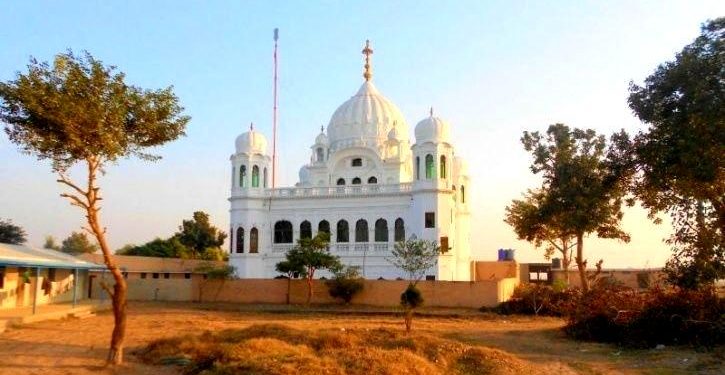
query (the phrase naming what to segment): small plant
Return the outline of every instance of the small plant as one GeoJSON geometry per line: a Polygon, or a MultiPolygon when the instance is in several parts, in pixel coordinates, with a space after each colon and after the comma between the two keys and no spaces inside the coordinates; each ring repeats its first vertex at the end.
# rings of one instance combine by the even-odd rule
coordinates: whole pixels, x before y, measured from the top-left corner
{"type": "Polygon", "coordinates": [[[401,295],[401,299],[400,304],[404,307],[405,311],[405,317],[404,319],[406,328],[406,332],[410,332],[412,327],[413,313],[415,309],[423,305],[424,301],[422,294],[418,288],[412,282],[401,295]]]}
{"type": "Polygon", "coordinates": [[[406,332],[410,332],[412,325],[412,321],[414,310],[423,304],[422,294],[416,287],[418,282],[423,278],[425,274],[437,264],[437,260],[441,250],[435,241],[419,240],[413,236],[409,240],[396,243],[393,252],[392,250],[393,257],[388,259],[389,262],[406,273],[410,282],[407,288],[401,295],[401,305],[405,312],[405,318],[406,332]]]}
{"type": "Polygon", "coordinates": [[[342,268],[344,269],[336,273],[334,277],[326,282],[330,296],[343,300],[345,304],[349,304],[354,297],[356,295],[362,291],[364,287],[364,283],[359,273],[359,268],[355,266],[349,266],[342,268]]]}

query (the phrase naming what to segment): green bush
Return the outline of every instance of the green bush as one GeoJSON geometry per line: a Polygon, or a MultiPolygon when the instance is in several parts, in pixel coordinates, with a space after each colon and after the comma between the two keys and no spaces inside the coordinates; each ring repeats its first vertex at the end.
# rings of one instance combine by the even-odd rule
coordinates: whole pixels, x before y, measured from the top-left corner
{"type": "Polygon", "coordinates": [[[409,284],[405,291],[401,294],[401,298],[400,302],[403,307],[411,310],[416,308],[422,305],[424,301],[422,294],[418,288],[414,284],[409,284]]]}
{"type": "Polygon", "coordinates": [[[357,267],[347,267],[342,271],[336,273],[334,277],[326,282],[330,296],[336,298],[343,300],[348,305],[354,297],[363,290],[364,286],[363,280],[360,276],[357,267]]]}

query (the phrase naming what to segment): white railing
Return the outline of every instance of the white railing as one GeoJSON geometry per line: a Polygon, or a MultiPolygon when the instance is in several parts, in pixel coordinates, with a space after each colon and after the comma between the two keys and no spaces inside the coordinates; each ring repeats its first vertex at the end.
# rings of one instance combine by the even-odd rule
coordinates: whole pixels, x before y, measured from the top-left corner
{"type": "Polygon", "coordinates": [[[390,195],[408,193],[412,191],[412,183],[403,183],[401,184],[379,185],[355,185],[320,187],[296,187],[269,189],[261,188],[234,188],[231,195],[235,196],[286,198],[325,197],[339,197],[354,196],[377,195],[390,195]]]}
{"type": "Polygon", "coordinates": [[[286,253],[293,248],[294,244],[273,244],[272,248],[272,252],[275,253],[286,253]]]}
{"type": "Polygon", "coordinates": [[[349,252],[350,246],[351,245],[345,244],[337,244],[335,247],[336,252],[345,253],[349,252]]]}
{"type": "Polygon", "coordinates": [[[389,244],[387,243],[375,243],[373,246],[375,252],[387,252],[389,248],[389,244]]]}

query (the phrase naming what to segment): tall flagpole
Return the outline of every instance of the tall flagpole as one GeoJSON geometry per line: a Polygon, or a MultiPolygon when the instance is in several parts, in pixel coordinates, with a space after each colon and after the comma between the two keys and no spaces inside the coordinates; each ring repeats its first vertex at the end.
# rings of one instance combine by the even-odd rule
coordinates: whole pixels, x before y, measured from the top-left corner
{"type": "Polygon", "coordinates": [[[279,35],[278,28],[274,28],[274,52],[273,56],[274,62],[273,106],[273,142],[272,165],[272,189],[276,188],[277,162],[276,148],[277,134],[277,112],[278,104],[277,83],[278,79],[277,72],[278,67],[277,52],[278,44],[277,44],[279,35]]]}

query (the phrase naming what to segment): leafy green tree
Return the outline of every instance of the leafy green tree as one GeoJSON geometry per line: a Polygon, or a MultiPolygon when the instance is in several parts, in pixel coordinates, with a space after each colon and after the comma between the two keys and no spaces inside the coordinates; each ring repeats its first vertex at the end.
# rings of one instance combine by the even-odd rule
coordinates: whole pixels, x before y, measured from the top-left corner
{"type": "MultiPolygon", "coordinates": [[[[531,168],[533,173],[543,175],[543,184],[538,190],[536,199],[539,203],[536,216],[540,225],[547,227],[560,238],[576,238],[576,255],[574,259],[578,268],[583,291],[589,291],[589,278],[586,273],[587,261],[584,257],[584,237],[592,232],[600,238],[618,239],[627,242],[631,239],[620,227],[623,215],[622,208],[631,174],[626,155],[626,145],[629,141],[627,134],[622,131],[613,135],[608,148],[605,136],[596,134],[594,130],[571,129],[563,124],[554,124],[549,127],[546,134],[525,132],[521,140],[526,151],[531,152],[534,158],[531,168]]],[[[597,265],[597,270],[601,270],[601,260],[597,265]]]]}
{"type": "Polygon", "coordinates": [[[55,238],[51,235],[49,235],[45,237],[45,242],[43,246],[43,248],[52,250],[61,251],[61,246],[57,244],[55,238]]]}
{"type": "Polygon", "coordinates": [[[200,259],[208,248],[220,248],[223,244],[226,237],[227,236],[225,232],[211,225],[208,214],[201,211],[195,211],[192,220],[183,220],[178,233],[174,236],[178,238],[179,242],[188,248],[191,252],[191,257],[195,259],[200,259]]]}
{"type": "Polygon", "coordinates": [[[328,250],[329,238],[329,233],[321,232],[312,238],[300,238],[296,246],[287,252],[285,260],[290,263],[290,267],[296,269],[301,269],[300,276],[305,278],[308,289],[306,304],[309,305],[313,296],[313,281],[316,270],[328,270],[334,273],[342,267],[338,257],[330,254],[328,250]]]}
{"type": "Polygon", "coordinates": [[[336,298],[343,300],[345,304],[349,304],[353,298],[363,290],[364,286],[364,279],[360,276],[359,267],[355,266],[346,266],[334,274],[334,277],[326,282],[330,296],[336,298]]]}
{"type": "Polygon", "coordinates": [[[116,251],[116,255],[142,256],[151,257],[180,258],[190,258],[191,253],[187,247],[182,244],[175,236],[168,239],[157,238],[145,244],[136,246],[132,245],[128,245],[123,248],[116,251]]]}
{"type": "Polygon", "coordinates": [[[406,333],[411,331],[414,311],[423,304],[424,300],[420,291],[417,287],[418,282],[422,279],[429,270],[437,264],[438,257],[441,253],[441,249],[435,241],[430,241],[416,238],[413,235],[410,239],[396,243],[392,252],[392,257],[386,260],[404,272],[410,282],[406,289],[401,295],[401,305],[405,311],[404,320],[406,328],[406,333]]]}
{"type": "Polygon", "coordinates": [[[107,360],[108,364],[120,364],[123,360],[123,344],[125,335],[127,286],[120,270],[112,258],[99,213],[101,197],[97,174],[105,172],[105,166],[135,155],[145,160],[155,160],[159,158],[144,151],[181,137],[190,118],[181,114],[183,110],[170,87],[159,90],[145,90],[126,83],[124,74],[115,71],[115,66],[106,66],[88,53],[78,57],[70,51],[56,56],[53,65],[31,58],[27,73],[18,73],[16,79],[0,83],[0,119],[6,124],[5,130],[11,141],[20,146],[22,151],[52,162],[52,171],[58,175],[57,181],[69,190],[61,196],[70,200],[71,204],[83,210],[89,229],[95,236],[103,253],[105,263],[115,280],[111,294],[114,313],[114,326],[107,360]],[[82,165],[87,175],[80,183],[74,182],[66,172],[74,165],[82,165]]]}
{"type": "Polygon", "coordinates": [[[0,219],[0,243],[14,244],[18,245],[26,242],[26,234],[23,228],[14,224],[13,224],[11,220],[6,220],[0,219]]]}
{"type": "Polygon", "coordinates": [[[287,279],[287,283],[286,304],[290,304],[290,300],[291,280],[295,277],[301,275],[305,272],[305,267],[301,264],[292,262],[286,259],[277,263],[275,266],[276,271],[282,274],[284,274],[287,279]]]}
{"type": "Polygon", "coordinates": [[[673,246],[674,254],[666,266],[670,281],[683,287],[694,288],[717,279],[725,278],[725,31],[725,17],[706,22],[702,27],[700,36],[676,55],[674,60],[663,63],[645,80],[642,86],[631,83],[628,102],[635,115],[650,127],[636,135],[631,149],[638,172],[632,190],[650,212],[650,217],[657,221],[656,213],[666,212],[672,215],[675,231],[668,241],[673,246]]]}
{"type": "Polygon", "coordinates": [[[72,232],[70,236],[63,240],[61,244],[60,251],[70,254],[75,255],[87,253],[95,253],[98,249],[98,245],[90,242],[86,234],[81,232],[72,232]]]}
{"type": "Polygon", "coordinates": [[[573,249],[576,245],[576,237],[564,228],[559,216],[549,217],[547,221],[542,220],[544,213],[545,194],[539,190],[528,190],[523,200],[513,200],[511,204],[506,207],[506,216],[504,221],[512,226],[518,238],[533,243],[536,248],[544,247],[546,259],[550,259],[555,252],[559,253],[562,258],[562,264],[566,277],[567,285],[569,281],[569,269],[571,262],[573,249]]]}

